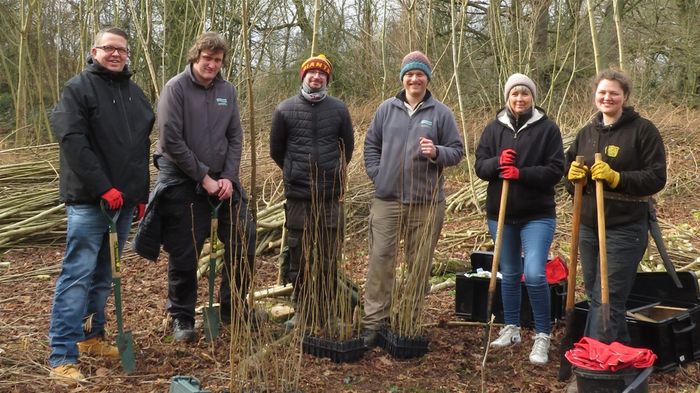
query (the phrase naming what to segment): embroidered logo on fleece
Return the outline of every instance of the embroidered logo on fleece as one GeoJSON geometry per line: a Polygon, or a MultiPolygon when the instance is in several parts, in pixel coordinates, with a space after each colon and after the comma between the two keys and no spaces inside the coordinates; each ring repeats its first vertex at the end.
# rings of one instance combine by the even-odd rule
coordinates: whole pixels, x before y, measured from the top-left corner
{"type": "Polygon", "coordinates": [[[617,157],[619,153],[620,147],[618,146],[613,145],[609,145],[605,147],[605,154],[609,157],[617,157]]]}
{"type": "Polygon", "coordinates": [[[423,128],[431,128],[433,124],[432,121],[428,120],[421,120],[420,125],[423,128]]]}
{"type": "Polygon", "coordinates": [[[217,105],[220,106],[227,106],[227,99],[225,98],[216,98],[217,105]]]}

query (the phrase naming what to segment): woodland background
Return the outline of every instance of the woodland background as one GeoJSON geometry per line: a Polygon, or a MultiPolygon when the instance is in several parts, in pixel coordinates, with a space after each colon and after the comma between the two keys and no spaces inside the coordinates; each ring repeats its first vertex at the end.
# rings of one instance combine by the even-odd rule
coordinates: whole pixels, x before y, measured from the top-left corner
{"type": "Polygon", "coordinates": [[[125,28],[131,36],[131,65],[136,80],[155,102],[165,82],[184,68],[186,51],[198,33],[209,30],[220,31],[233,47],[224,72],[239,88],[241,108],[253,101],[258,131],[264,132],[273,105],[297,88],[299,64],[313,52],[325,53],[334,65],[332,93],[355,106],[393,95],[399,89],[398,68],[403,55],[413,50],[423,50],[433,62],[435,70],[431,88],[460,115],[477,110],[492,112],[502,104],[502,85],[509,74],[520,71],[531,76],[539,86],[537,101],[558,122],[569,126],[568,117],[581,102],[590,102],[588,84],[596,70],[614,65],[627,71],[635,81],[634,103],[662,102],[677,105],[697,105],[700,93],[700,36],[697,32],[700,3],[696,0],[534,0],[492,1],[403,0],[383,1],[357,0],[275,0],[191,1],[88,0],[82,1],[0,0],[0,112],[2,143],[22,144],[52,141],[46,110],[57,101],[64,81],[81,70],[96,30],[111,24],[125,28]],[[252,92],[247,91],[247,81],[252,82],[252,92]]]}

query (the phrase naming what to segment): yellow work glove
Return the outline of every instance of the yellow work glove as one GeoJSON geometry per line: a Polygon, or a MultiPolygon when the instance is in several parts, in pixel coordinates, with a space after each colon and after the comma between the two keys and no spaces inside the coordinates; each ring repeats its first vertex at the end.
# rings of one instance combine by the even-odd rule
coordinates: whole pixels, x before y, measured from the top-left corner
{"type": "Polygon", "coordinates": [[[578,181],[586,178],[586,176],[589,170],[587,166],[574,160],[574,162],[572,162],[567,175],[567,179],[572,182],[578,181]]]}
{"type": "Polygon", "coordinates": [[[592,179],[595,180],[602,180],[606,181],[611,188],[615,189],[619,183],[620,179],[620,173],[614,170],[605,162],[601,161],[593,165],[591,169],[592,179]]]}

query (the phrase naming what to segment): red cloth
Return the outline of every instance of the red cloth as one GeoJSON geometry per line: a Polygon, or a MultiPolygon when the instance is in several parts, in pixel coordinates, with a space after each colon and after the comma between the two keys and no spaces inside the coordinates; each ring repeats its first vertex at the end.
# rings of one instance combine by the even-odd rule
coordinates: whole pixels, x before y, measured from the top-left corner
{"type": "Polygon", "coordinates": [[[557,283],[561,281],[566,280],[568,276],[568,268],[560,256],[558,256],[553,259],[547,261],[545,268],[545,275],[548,283],[557,283]]]}
{"type": "MultiPolygon", "coordinates": [[[[562,281],[567,279],[568,275],[568,268],[560,256],[558,256],[553,259],[547,261],[545,267],[545,274],[548,284],[555,284],[562,281]]],[[[521,278],[521,281],[524,282],[525,278],[524,273],[521,278]]]]}
{"type": "Polygon", "coordinates": [[[145,214],[146,203],[138,203],[137,206],[137,211],[136,220],[138,221],[142,220],[145,214]]]}
{"type": "Polygon", "coordinates": [[[565,353],[565,357],[573,365],[586,369],[596,371],[609,371],[613,372],[628,368],[644,369],[652,366],[657,357],[651,350],[644,348],[637,348],[626,346],[618,342],[614,342],[610,344],[606,344],[589,337],[583,337],[579,342],[574,344],[574,347],[565,353]]]}

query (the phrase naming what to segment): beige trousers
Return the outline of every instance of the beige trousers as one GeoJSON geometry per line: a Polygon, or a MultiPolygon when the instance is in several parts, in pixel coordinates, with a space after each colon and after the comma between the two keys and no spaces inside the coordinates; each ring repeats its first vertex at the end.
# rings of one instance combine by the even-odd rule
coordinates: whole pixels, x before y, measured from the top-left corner
{"type": "Polygon", "coordinates": [[[388,321],[392,299],[398,251],[400,247],[400,240],[404,241],[404,253],[407,270],[419,273],[414,275],[418,289],[411,294],[422,299],[427,292],[435,247],[443,224],[445,207],[444,201],[431,204],[406,204],[396,201],[386,201],[374,198],[371,206],[369,218],[369,266],[364,291],[364,308],[365,314],[363,321],[365,329],[377,330],[388,321]]]}

